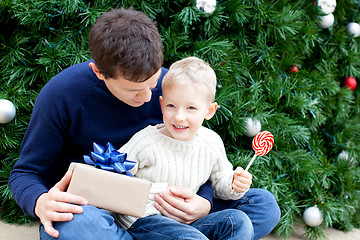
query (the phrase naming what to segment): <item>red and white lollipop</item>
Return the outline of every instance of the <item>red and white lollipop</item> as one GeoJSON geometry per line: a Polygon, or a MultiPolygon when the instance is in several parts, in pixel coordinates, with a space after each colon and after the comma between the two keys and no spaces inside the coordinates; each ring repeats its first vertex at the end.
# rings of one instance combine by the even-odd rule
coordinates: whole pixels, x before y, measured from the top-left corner
{"type": "MultiPolygon", "coordinates": [[[[244,171],[248,171],[250,167],[254,161],[257,155],[258,156],[263,156],[267,154],[272,148],[274,143],[274,138],[272,134],[268,131],[262,131],[255,135],[252,142],[252,146],[255,152],[255,153],[251,160],[244,171]]],[[[236,191],[232,190],[231,193],[232,194],[236,191]]],[[[239,174],[240,175],[242,172],[239,173],[239,174]]]]}
{"type": "Polygon", "coordinates": [[[259,133],[253,138],[252,145],[252,146],[255,152],[255,154],[247,166],[245,170],[246,171],[249,169],[256,157],[257,156],[263,156],[267,154],[272,148],[274,143],[274,138],[272,134],[268,131],[263,131],[259,133]]]}

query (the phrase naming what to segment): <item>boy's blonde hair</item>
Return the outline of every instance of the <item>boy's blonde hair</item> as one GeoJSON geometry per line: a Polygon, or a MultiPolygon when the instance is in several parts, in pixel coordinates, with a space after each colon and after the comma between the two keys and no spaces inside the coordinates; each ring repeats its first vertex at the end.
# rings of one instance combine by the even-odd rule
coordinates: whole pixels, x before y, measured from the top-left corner
{"type": "Polygon", "coordinates": [[[168,73],[164,77],[162,83],[162,89],[165,90],[174,86],[185,86],[190,85],[192,86],[201,92],[208,94],[208,98],[211,103],[215,100],[216,88],[216,84],[217,82],[215,73],[208,63],[196,57],[188,57],[172,64],[169,69],[168,73]]]}

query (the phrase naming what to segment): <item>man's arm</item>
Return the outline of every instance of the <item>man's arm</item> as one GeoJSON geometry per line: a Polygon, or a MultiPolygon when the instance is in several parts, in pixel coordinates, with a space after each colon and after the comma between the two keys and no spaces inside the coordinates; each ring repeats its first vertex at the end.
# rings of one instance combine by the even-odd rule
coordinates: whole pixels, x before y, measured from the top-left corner
{"type": "Polygon", "coordinates": [[[209,181],[208,181],[200,187],[197,193],[200,197],[207,199],[210,203],[212,209],[213,203],[214,191],[209,181]]]}
{"type": "Polygon", "coordinates": [[[9,177],[9,186],[16,201],[23,210],[25,214],[36,217],[34,210],[36,202],[39,196],[44,193],[59,180],[64,173],[57,172],[53,167],[63,142],[63,135],[59,127],[58,112],[55,111],[56,105],[49,96],[42,91],[38,96],[35,104],[30,122],[22,143],[19,160],[15,164],[13,169],[9,177]]]}

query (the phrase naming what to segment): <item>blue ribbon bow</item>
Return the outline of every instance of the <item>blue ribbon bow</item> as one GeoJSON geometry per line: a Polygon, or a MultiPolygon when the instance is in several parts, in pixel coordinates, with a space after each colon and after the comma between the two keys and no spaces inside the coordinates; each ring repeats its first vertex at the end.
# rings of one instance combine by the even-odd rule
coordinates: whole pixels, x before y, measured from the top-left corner
{"type": "Polygon", "coordinates": [[[130,176],[133,176],[128,170],[132,169],[136,164],[136,162],[126,160],[127,154],[118,152],[113,145],[109,141],[106,146],[106,148],[94,142],[93,145],[94,151],[90,152],[90,156],[88,155],[84,155],[84,160],[87,164],[95,166],[97,168],[118,173],[123,174],[130,176]]]}

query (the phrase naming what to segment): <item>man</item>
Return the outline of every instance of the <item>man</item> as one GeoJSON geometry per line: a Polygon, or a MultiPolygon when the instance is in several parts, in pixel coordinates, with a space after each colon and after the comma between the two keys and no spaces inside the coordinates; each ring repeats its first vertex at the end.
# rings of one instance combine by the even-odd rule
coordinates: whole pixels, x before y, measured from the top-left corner
{"type": "MultiPolygon", "coordinates": [[[[144,14],[130,9],[118,9],[102,14],[90,30],[89,39],[90,54],[93,60],[75,65],[63,71],[48,82],[40,93],[36,101],[30,123],[22,144],[19,161],[15,165],[9,179],[9,185],[17,202],[26,214],[40,219],[41,225],[40,238],[47,239],[55,238],[64,239],[132,239],[130,234],[116,225],[112,216],[105,211],[88,205],[86,199],[67,193],[66,189],[71,179],[71,173],[67,172],[70,162],[83,162],[82,156],[91,150],[93,142],[103,145],[110,141],[117,149],[127,142],[134,133],[147,126],[162,122],[160,105],[158,99],[161,94],[161,81],[167,70],[161,67],[163,62],[162,41],[155,24],[144,14]]],[[[277,223],[278,218],[268,219],[268,217],[279,215],[279,210],[275,200],[269,192],[248,190],[249,196],[260,200],[248,200],[254,205],[259,204],[255,208],[235,202],[227,203],[222,201],[211,206],[213,193],[210,185],[206,184],[199,190],[198,195],[179,189],[174,190],[171,194],[162,193],[157,196],[157,207],[162,214],[182,223],[189,224],[208,214],[211,208],[215,211],[228,208],[228,204],[232,204],[231,208],[251,208],[248,214],[253,223],[256,237],[258,224],[262,235],[268,234],[277,223]],[[270,199],[264,201],[264,196],[270,199]]]]}

